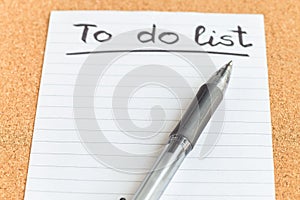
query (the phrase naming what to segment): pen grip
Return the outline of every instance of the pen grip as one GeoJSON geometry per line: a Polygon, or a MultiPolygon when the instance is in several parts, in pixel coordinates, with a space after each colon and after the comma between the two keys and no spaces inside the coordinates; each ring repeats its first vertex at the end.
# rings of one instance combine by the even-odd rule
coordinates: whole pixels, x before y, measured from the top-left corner
{"type": "Polygon", "coordinates": [[[196,95],[185,112],[180,121],[170,135],[180,135],[186,138],[191,142],[192,146],[194,146],[202,132],[223,98],[223,94],[221,90],[213,84],[208,83],[201,86],[196,95]]]}

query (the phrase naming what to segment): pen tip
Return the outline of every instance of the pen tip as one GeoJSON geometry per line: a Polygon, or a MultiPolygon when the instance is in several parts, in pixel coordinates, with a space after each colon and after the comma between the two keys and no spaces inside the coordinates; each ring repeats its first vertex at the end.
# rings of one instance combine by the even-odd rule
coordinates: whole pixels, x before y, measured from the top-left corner
{"type": "Polygon", "coordinates": [[[232,65],[233,63],[232,59],[227,65],[232,65]]]}
{"type": "Polygon", "coordinates": [[[225,67],[225,71],[229,70],[230,71],[231,71],[233,64],[232,60],[226,64],[225,67]]]}

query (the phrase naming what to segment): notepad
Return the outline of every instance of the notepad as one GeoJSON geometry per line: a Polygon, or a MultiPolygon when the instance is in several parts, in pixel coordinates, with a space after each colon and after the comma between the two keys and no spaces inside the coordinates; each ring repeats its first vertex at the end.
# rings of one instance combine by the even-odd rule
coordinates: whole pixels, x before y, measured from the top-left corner
{"type": "Polygon", "coordinates": [[[169,134],[177,123],[199,88],[213,72],[231,60],[233,61],[232,77],[223,101],[205,129],[193,150],[185,160],[162,196],[161,200],[242,200],[275,199],[274,176],[267,63],[263,15],[245,14],[219,14],[176,12],[98,11],[51,11],[32,143],[25,195],[25,200],[76,200],[130,200],[156,159],[164,145],[168,142],[169,134]]]}

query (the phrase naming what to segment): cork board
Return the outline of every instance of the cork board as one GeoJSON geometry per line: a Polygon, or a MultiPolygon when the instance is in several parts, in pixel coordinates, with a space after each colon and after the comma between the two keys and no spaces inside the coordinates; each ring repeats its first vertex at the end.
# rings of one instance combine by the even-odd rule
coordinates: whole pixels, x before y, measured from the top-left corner
{"type": "Polygon", "coordinates": [[[272,123],[275,170],[276,194],[277,199],[300,199],[300,80],[300,67],[299,29],[300,9],[300,1],[292,0],[287,1],[273,0],[262,1],[244,0],[213,0],[209,1],[181,0],[156,0],[148,1],[144,0],[136,1],[125,0],[121,1],[113,0],[101,0],[88,1],[70,0],[53,2],[36,0],[24,1],[1,0],[0,5],[0,98],[0,199],[23,199],[28,165],[39,86],[49,17],[51,10],[145,10],[172,11],[184,11],[224,13],[264,13],[267,44],[267,51],[272,123]]]}

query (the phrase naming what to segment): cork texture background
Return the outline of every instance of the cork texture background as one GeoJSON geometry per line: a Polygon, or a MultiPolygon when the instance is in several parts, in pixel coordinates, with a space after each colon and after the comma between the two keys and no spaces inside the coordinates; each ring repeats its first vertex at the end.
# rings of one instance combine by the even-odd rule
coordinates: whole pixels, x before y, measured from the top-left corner
{"type": "Polygon", "coordinates": [[[267,51],[272,123],[276,189],[276,197],[281,200],[300,199],[300,58],[300,48],[299,44],[300,32],[299,28],[300,14],[300,0],[209,0],[142,0],[138,1],[120,0],[93,0],[88,1],[72,0],[62,0],[54,2],[39,0],[0,0],[0,199],[23,199],[26,180],[28,163],[32,138],[36,106],[38,95],[49,18],[51,10],[147,10],[170,11],[187,11],[225,13],[257,13],[264,14],[267,45],[267,51]]]}

